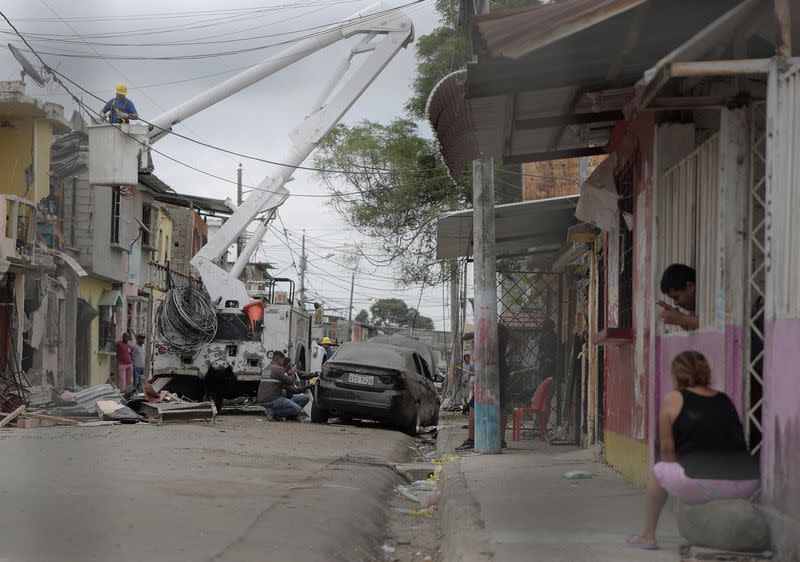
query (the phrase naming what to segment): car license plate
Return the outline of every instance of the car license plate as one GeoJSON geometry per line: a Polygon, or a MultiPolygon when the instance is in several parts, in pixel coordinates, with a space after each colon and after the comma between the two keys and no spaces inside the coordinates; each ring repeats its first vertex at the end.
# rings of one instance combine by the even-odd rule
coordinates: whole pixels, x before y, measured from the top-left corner
{"type": "Polygon", "coordinates": [[[354,374],[350,373],[348,378],[348,382],[358,384],[369,385],[373,385],[374,381],[374,376],[370,375],[364,375],[354,374]]]}

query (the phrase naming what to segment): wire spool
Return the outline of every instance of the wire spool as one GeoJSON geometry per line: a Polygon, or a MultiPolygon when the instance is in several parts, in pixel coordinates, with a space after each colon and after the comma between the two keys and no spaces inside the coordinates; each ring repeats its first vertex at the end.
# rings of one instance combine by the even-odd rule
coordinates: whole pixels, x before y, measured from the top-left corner
{"type": "Polygon", "coordinates": [[[195,283],[184,286],[178,287],[169,290],[157,310],[155,325],[155,339],[157,344],[165,347],[167,351],[180,355],[188,355],[195,356],[202,345],[211,342],[216,335],[218,323],[215,311],[211,305],[209,296],[204,288],[195,287],[195,283]]]}

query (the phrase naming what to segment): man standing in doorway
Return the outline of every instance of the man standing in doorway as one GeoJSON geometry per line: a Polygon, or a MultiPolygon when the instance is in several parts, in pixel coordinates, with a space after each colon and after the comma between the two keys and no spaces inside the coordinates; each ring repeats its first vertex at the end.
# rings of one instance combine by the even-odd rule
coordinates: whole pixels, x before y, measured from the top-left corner
{"type": "Polygon", "coordinates": [[[133,385],[137,392],[142,393],[143,391],[143,379],[145,371],[145,365],[146,351],[144,345],[146,337],[142,334],[138,334],[136,337],[136,342],[133,346],[132,358],[133,360],[133,385]]]}
{"type": "Polygon", "coordinates": [[[133,383],[133,347],[130,343],[130,336],[127,332],[122,334],[122,339],[116,342],[116,358],[118,370],[118,387],[121,392],[125,392],[133,383]]]}
{"type": "Polygon", "coordinates": [[[688,330],[696,330],[699,326],[699,317],[695,314],[696,306],[696,273],[695,269],[683,264],[672,264],[666,268],[662,276],[660,284],[661,292],[671,299],[681,309],[686,310],[688,314],[683,312],[663,301],[657,301],[662,310],[660,315],[665,324],[676,325],[688,330]]]}

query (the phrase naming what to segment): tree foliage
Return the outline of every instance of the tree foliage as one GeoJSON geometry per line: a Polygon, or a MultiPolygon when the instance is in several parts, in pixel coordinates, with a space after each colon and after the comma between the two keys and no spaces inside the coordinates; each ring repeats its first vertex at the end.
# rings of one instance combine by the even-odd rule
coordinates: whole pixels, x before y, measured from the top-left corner
{"type": "Polygon", "coordinates": [[[434,323],[432,319],[423,315],[416,309],[407,305],[403,300],[395,298],[377,300],[370,308],[372,313],[373,321],[376,325],[385,325],[412,326],[418,329],[434,329],[434,323]]]}
{"type": "Polygon", "coordinates": [[[463,184],[454,184],[439,161],[432,156],[434,149],[431,141],[420,136],[415,122],[400,118],[387,125],[366,121],[353,126],[339,125],[320,143],[315,160],[317,167],[336,170],[344,173],[321,172],[321,177],[335,195],[331,203],[351,227],[379,241],[387,260],[399,265],[400,282],[434,284],[441,279],[441,268],[434,267],[436,217],[442,211],[464,207],[471,196],[471,190],[463,184]]]}
{"type": "MultiPolygon", "coordinates": [[[[386,124],[365,121],[353,126],[340,125],[333,129],[321,144],[316,154],[315,163],[319,169],[342,171],[338,173],[321,172],[321,177],[334,195],[332,205],[348,224],[362,233],[379,241],[385,257],[380,264],[392,263],[398,267],[400,284],[436,284],[443,280],[445,268],[433,267],[436,243],[436,216],[444,211],[470,207],[472,178],[470,169],[457,184],[449,178],[433,141],[420,135],[416,120],[424,120],[427,101],[432,90],[443,77],[465,66],[471,55],[468,14],[460,13],[460,6],[470,5],[457,0],[435,0],[440,23],[432,32],[416,39],[417,68],[412,84],[412,94],[405,107],[409,118],[398,118],[386,124]]],[[[507,203],[521,200],[522,187],[519,167],[504,167],[497,161],[495,180],[496,203],[507,203]]],[[[500,0],[492,3],[492,10],[501,10],[530,4],[538,0],[500,0]]],[[[375,265],[380,263],[363,256],[375,265]]]]}
{"type": "Polygon", "coordinates": [[[363,309],[355,316],[355,321],[358,322],[363,323],[367,323],[369,320],[369,313],[367,310],[363,309]]]}

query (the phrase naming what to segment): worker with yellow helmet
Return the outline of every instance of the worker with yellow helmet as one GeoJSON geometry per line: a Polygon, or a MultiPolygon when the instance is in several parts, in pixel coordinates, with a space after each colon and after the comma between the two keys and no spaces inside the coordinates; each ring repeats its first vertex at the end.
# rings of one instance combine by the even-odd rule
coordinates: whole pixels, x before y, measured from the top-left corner
{"type": "Polygon", "coordinates": [[[127,123],[131,120],[138,120],[138,113],[132,101],[126,97],[127,93],[127,86],[124,84],[118,84],[115,90],[116,96],[107,102],[101,112],[104,116],[110,112],[109,121],[116,124],[123,123],[127,123]]]}
{"type": "Polygon", "coordinates": [[[325,350],[326,358],[330,358],[333,355],[334,351],[332,344],[332,340],[328,336],[321,338],[320,344],[325,350]]]}

